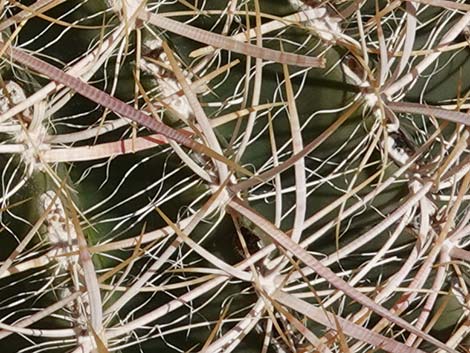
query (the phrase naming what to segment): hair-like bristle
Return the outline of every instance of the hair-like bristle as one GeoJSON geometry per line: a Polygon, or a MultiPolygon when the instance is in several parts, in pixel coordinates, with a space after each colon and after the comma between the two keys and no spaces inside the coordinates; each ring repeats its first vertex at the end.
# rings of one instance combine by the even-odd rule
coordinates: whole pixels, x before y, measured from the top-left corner
{"type": "Polygon", "coordinates": [[[148,0],[42,0],[25,2],[0,1],[0,165],[1,169],[0,196],[0,344],[2,352],[145,352],[283,352],[359,353],[376,351],[410,353],[462,353],[470,351],[469,192],[470,181],[468,52],[470,8],[464,1],[249,0],[245,1],[148,0]]]}

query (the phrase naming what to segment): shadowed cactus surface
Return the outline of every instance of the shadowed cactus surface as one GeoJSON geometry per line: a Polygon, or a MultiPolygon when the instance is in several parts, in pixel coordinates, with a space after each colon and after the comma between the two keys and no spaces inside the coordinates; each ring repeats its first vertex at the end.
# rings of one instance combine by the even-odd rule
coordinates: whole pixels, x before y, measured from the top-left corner
{"type": "Polygon", "coordinates": [[[414,352],[469,352],[469,219],[468,92],[470,7],[463,1],[223,1],[40,1],[1,2],[0,133],[1,192],[0,339],[4,352],[414,352]]]}

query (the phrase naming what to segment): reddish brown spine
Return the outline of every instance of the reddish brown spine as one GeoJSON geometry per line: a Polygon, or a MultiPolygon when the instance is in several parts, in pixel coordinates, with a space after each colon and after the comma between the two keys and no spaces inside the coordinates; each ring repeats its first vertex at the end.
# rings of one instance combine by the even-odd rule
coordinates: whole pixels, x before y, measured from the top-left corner
{"type": "MultiPolygon", "coordinates": [[[[13,59],[30,68],[46,76],[50,79],[58,83],[68,87],[85,97],[109,109],[120,116],[127,118],[147,128],[189,148],[200,151],[202,146],[176,130],[158,121],[116,98],[84,82],[41,60],[18,49],[9,47],[6,52],[10,54],[13,59]]],[[[0,45],[5,45],[1,41],[0,45]]]]}

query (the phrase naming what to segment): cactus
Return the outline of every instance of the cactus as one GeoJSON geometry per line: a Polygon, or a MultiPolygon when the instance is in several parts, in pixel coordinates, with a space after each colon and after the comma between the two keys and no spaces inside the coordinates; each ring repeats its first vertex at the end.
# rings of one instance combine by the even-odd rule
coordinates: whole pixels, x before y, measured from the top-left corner
{"type": "Polygon", "coordinates": [[[371,352],[468,352],[470,331],[468,189],[470,183],[468,148],[468,70],[470,7],[463,1],[414,0],[402,1],[356,1],[266,0],[240,1],[39,0],[35,2],[1,2],[0,133],[1,190],[0,341],[4,352],[371,352]]]}

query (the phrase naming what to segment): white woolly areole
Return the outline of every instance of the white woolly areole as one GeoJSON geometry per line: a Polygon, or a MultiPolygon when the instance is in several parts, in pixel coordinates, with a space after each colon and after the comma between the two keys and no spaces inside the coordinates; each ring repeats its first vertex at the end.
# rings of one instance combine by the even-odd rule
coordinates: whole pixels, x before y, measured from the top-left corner
{"type": "MultiPolygon", "coordinates": [[[[119,13],[122,20],[130,20],[135,14],[139,9],[139,7],[142,9],[146,7],[142,6],[143,0],[108,0],[107,3],[112,7],[114,12],[119,13]],[[126,18],[123,17],[126,16],[126,18]]],[[[133,27],[133,26],[130,22],[130,26],[133,27]]]]}
{"type": "Polygon", "coordinates": [[[387,138],[385,142],[383,147],[386,149],[390,157],[399,163],[399,164],[403,165],[407,163],[410,157],[402,148],[398,147],[396,141],[391,136],[387,136],[387,138]]]}
{"type": "Polygon", "coordinates": [[[22,157],[26,165],[29,165],[32,171],[35,170],[42,170],[44,165],[40,162],[39,155],[41,152],[49,149],[49,145],[42,143],[47,135],[47,129],[43,125],[39,125],[34,131],[22,129],[16,138],[17,142],[21,143],[25,145],[25,151],[22,153],[22,157]]]}
{"type": "Polygon", "coordinates": [[[65,210],[59,197],[54,198],[56,193],[50,190],[40,195],[39,199],[44,210],[46,210],[51,204],[53,202],[51,209],[46,218],[47,230],[47,234],[49,242],[54,245],[62,245],[64,246],[70,244],[74,241],[76,242],[77,236],[73,225],[66,215],[65,210]]]}
{"type": "MultiPolygon", "coordinates": [[[[162,97],[169,97],[162,100],[163,102],[169,105],[178,115],[182,120],[187,121],[192,115],[193,111],[185,95],[176,95],[175,93],[180,90],[180,86],[177,80],[172,76],[166,76],[166,70],[150,61],[146,60],[143,57],[140,61],[140,68],[144,71],[154,76],[154,77],[157,82],[159,91],[162,97]]],[[[144,41],[144,45],[151,50],[155,50],[162,47],[162,41],[158,39],[144,41]]],[[[166,54],[163,52],[159,54],[159,59],[168,66],[171,66],[166,54]]],[[[187,76],[187,72],[183,73],[187,76]]]]}
{"type": "Polygon", "coordinates": [[[342,30],[340,24],[341,20],[339,17],[330,15],[325,5],[320,5],[316,7],[312,7],[304,4],[301,0],[290,0],[289,1],[294,8],[304,9],[308,9],[311,14],[308,23],[317,34],[319,38],[325,41],[332,42],[339,38],[342,38],[343,36],[342,30]]]}
{"type": "MultiPolygon", "coordinates": [[[[25,100],[26,96],[23,89],[16,82],[12,81],[8,81],[5,86],[6,91],[9,93],[7,97],[1,89],[0,93],[0,112],[3,113],[7,112],[10,108],[12,104],[15,105],[25,100]]],[[[25,111],[25,114],[28,115],[30,114],[29,111],[25,111]]]]}

